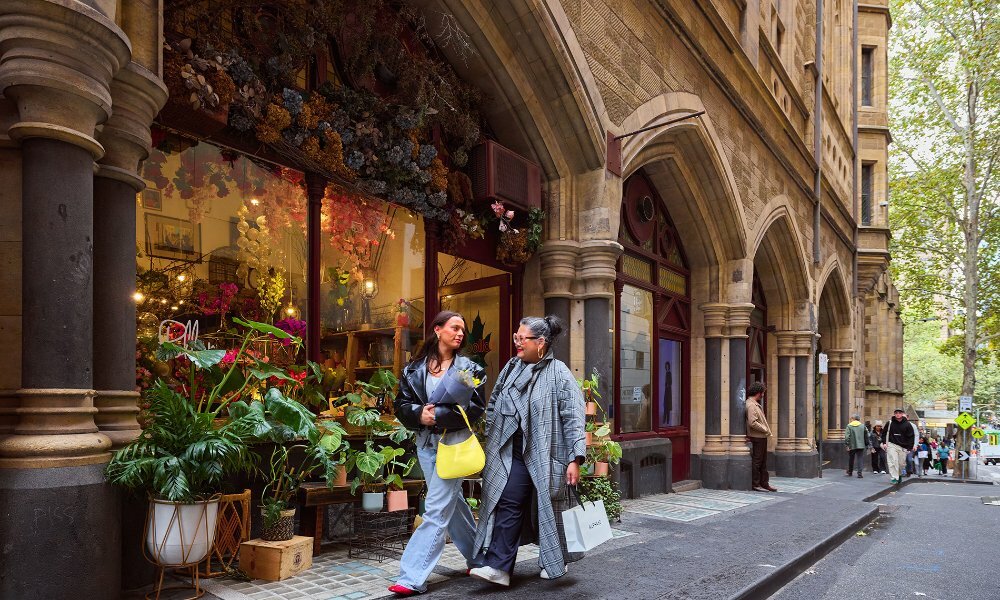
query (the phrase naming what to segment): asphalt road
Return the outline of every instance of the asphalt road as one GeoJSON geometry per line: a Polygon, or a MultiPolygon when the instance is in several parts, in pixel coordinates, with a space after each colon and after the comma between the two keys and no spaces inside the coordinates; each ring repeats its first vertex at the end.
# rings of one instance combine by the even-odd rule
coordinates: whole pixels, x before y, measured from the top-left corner
{"type": "MultiPolygon", "coordinates": [[[[982,496],[1000,496],[1000,486],[951,483],[922,483],[910,485],[878,501],[883,513],[876,522],[867,528],[864,536],[855,536],[825,557],[772,597],[781,600],[894,600],[898,599],[961,600],[973,599],[994,600],[1000,598],[1000,577],[996,571],[1000,548],[1000,506],[983,505],[982,496]]],[[[991,477],[1000,482],[1000,467],[980,466],[980,479],[991,477]]]]}

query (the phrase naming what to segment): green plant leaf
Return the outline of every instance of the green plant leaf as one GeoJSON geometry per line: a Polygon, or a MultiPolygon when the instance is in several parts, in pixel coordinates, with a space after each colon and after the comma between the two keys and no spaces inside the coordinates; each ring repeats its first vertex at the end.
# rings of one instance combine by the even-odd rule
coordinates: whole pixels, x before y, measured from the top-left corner
{"type": "Polygon", "coordinates": [[[245,321],[237,317],[233,317],[233,322],[237,324],[257,331],[263,333],[272,335],[279,339],[290,339],[294,337],[290,334],[272,325],[254,321],[245,321]]]}
{"type": "Polygon", "coordinates": [[[275,421],[286,426],[300,436],[308,438],[311,432],[315,427],[312,414],[305,406],[285,396],[276,388],[271,388],[265,394],[264,401],[267,410],[275,421]]]}

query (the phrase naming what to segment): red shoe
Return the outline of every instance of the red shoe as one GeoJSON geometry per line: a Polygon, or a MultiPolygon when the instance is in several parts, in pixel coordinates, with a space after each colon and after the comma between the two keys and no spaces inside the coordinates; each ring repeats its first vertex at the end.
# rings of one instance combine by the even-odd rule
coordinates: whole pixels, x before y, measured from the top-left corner
{"type": "Polygon", "coordinates": [[[407,596],[416,595],[420,593],[420,592],[406,587],[399,584],[395,584],[389,587],[388,586],[388,591],[392,592],[399,596],[407,596]]]}

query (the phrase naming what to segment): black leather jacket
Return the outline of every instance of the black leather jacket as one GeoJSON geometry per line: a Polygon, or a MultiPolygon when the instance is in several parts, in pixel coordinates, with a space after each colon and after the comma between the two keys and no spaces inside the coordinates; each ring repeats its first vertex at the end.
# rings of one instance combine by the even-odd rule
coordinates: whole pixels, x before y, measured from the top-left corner
{"type": "MultiPolygon", "coordinates": [[[[427,401],[425,389],[427,371],[424,360],[410,362],[403,369],[399,385],[399,392],[394,402],[395,416],[407,429],[418,431],[426,427],[420,423],[421,410],[427,401]]],[[[436,425],[431,430],[437,432],[444,429],[465,429],[465,422],[455,405],[438,405],[435,409],[436,425]]],[[[473,394],[468,406],[463,406],[470,423],[474,424],[486,411],[486,399],[484,393],[484,386],[480,385],[473,394]]],[[[457,369],[469,369],[474,377],[485,382],[485,369],[465,356],[456,356],[448,372],[457,369]]]]}

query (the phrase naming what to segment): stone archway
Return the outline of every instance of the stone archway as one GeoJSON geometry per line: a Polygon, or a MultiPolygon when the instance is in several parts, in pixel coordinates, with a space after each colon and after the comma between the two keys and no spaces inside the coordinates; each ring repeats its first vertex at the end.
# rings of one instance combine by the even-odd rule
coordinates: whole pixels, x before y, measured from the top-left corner
{"type": "Polygon", "coordinates": [[[776,424],[775,468],[778,475],[787,476],[812,477],[817,476],[817,453],[812,437],[813,392],[816,320],[806,257],[788,200],[778,196],[766,206],[746,256],[753,257],[753,268],[761,283],[768,304],[768,330],[772,332],[773,344],[769,344],[769,363],[774,369],[769,421],[776,424]]]}
{"type": "Polygon", "coordinates": [[[823,386],[820,390],[821,415],[823,430],[823,457],[836,467],[847,466],[842,442],[844,430],[854,410],[851,404],[851,376],[853,361],[853,313],[843,270],[836,256],[830,256],[818,279],[817,291],[818,351],[826,353],[828,357],[828,374],[822,377],[823,386]]]}
{"type": "MultiPolygon", "coordinates": [[[[665,202],[683,245],[690,271],[689,288],[692,310],[691,318],[690,365],[695,365],[690,378],[692,476],[699,477],[707,487],[749,489],[749,465],[731,467],[731,448],[727,437],[733,433],[730,414],[742,415],[742,397],[746,374],[745,362],[747,330],[749,326],[752,266],[745,258],[747,227],[732,173],[708,114],[651,130],[626,138],[622,148],[623,176],[627,178],[642,169],[665,202]],[[735,349],[738,358],[728,360],[735,349]],[[722,352],[725,345],[731,353],[722,352]]],[[[704,107],[696,95],[674,92],[646,102],[623,122],[622,130],[633,131],[701,111],[704,107]]],[[[750,462],[744,446],[735,460],[750,462]]],[[[732,420],[737,430],[744,420],[739,416],[732,420]]]]}

